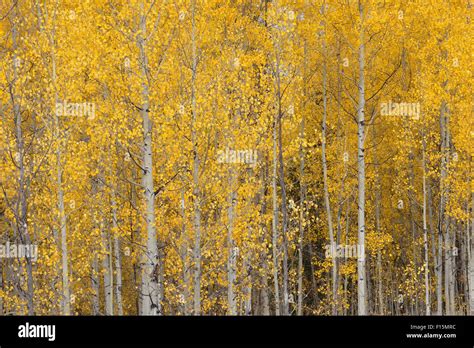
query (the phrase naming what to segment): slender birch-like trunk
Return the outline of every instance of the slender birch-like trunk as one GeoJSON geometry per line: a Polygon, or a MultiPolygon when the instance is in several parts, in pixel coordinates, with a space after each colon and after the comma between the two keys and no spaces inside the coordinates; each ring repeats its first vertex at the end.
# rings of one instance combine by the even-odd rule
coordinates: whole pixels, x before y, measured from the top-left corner
{"type": "Polygon", "coordinates": [[[287,239],[288,219],[288,214],[286,200],[286,188],[284,172],[284,167],[282,143],[282,112],[280,84],[280,77],[279,58],[277,58],[277,111],[278,109],[276,120],[277,133],[279,178],[281,194],[282,225],[282,247],[283,251],[282,282],[283,299],[282,304],[282,315],[288,315],[289,311],[288,272],[288,243],[287,239]]]}
{"type": "MultiPolygon", "coordinates": [[[[304,183],[305,159],[305,152],[303,144],[305,137],[305,114],[302,110],[302,115],[300,129],[300,143],[299,147],[300,167],[300,188],[299,197],[300,201],[299,208],[299,224],[298,253],[297,285],[297,315],[303,315],[303,301],[304,297],[303,282],[303,261],[305,222],[305,212],[306,188],[304,183]]],[[[304,97],[306,97],[307,81],[307,43],[305,40],[304,47],[304,82],[303,91],[304,97]]]]}
{"type": "MultiPolygon", "coordinates": [[[[376,270],[377,282],[376,286],[377,296],[378,314],[383,315],[385,311],[384,306],[383,289],[382,278],[383,280],[382,261],[382,255],[381,250],[377,250],[376,266],[376,270]]],[[[377,234],[381,234],[381,206],[382,202],[381,191],[381,183],[379,174],[377,172],[375,179],[375,230],[377,234]]],[[[377,153],[376,148],[376,132],[375,124],[372,125],[373,138],[372,139],[374,148],[373,153],[373,160],[378,169],[378,165],[379,166],[377,153]]]]}
{"type": "Polygon", "coordinates": [[[109,242],[109,236],[106,230],[106,226],[101,226],[102,232],[102,242],[104,246],[106,252],[102,261],[102,265],[104,272],[103,280],[104,286],[105,311],[105,315],[109,316],[114,314],[113,311],[113,275],[111,259],[111,246],[109,242]]]}
{"type": "Polygon", "coordinates": [[[445,275],[444,273],[445,302],[445,307],[446,315],[451,315],[452,313],[451,303],[450,299],[451,295],[450,288],[451,275],[452,271],[450,265],[451,249],[450,230],[449,221],[447,221],[447,225],[445,235],[445,246],[444,261],[445,269],[444,267],[445,275]]]}
{"type": "MultiPolygon", "coordinates": [[[[447,302],[449,302],[449,314],[453,316],[456,312],[455,299],[456,293],[455,295],[456,270],[457,272],[455,258],[457,257],[456,240],[456,221],[449,215],[448,218],[446,232],[447,237],[446,241],[449,252],[447,254],[448,272],[447,283],[448,291],[447,302]]],[[[446,177],[448,174],[448,168],[450,161],[451,142],[450,135],[450,128],[449,124],[450,116],[450,109],[446,104],[445,113],[445,127],[446,167],[446,177]]],[[[445,188],[446,200],[445,205],[449,198],[450,188],[448,183],[445,188]]]]}
{"type": "Polygon", "coordinates": [[[192,312],[190,306],[190,267],[188,261],[188,250],[189,244],[187,232],[186,215],[186,207],[184,189],[181,192],[181,207],[182,227],[181,238],[182,240],[180,253],[183,264],[183,292],[184,310],[184,314],[188,315],[192,312]]]}
{"type": "MultiPolygon", "coordinates": [[[[245,281],[244,292],[244,306],[243,304],[244,315],[248,316],[252,314],[252,264],[253,258],[252,249],[248,248],[246,252],[244,258],[243,267],[245,274],[245,278],[244,283],[245,281]]],[[[249,241],[253,233],[253,232],[250,224],[247,228],[248,230],[248,239],[249,241]]],[[[249,210],[250,212],[252,200],[248,200],[249,210]]]]}
{"type": "Polygon", "coordinates": [[[121,262],[120,245],[121,245],[119,237],[115,235],[114,240],[114,245],[115,267],[116,278],[115,285],[115,290],[117,310],[117,315],[123,315],[122,289],[122,269],[121,262]]]}
{"type": "Polygon", "coordinates": [[[298,298],[297,301],[297,315],[303,315],[303,296],[304,298],[303,289],[303,255],[305,224],[305,202],[306,190],[304,185],[305,155],[302,143],[304,138],[305,124],[304,114],[301,123],[300,137],[301,139],[299,153],[300,151],[300,191],[299,196],[300,200],[299,223],[298,254],[297,285],[298,298]]]}
{"type": "MultiPolygon", "coordinates": [[[[270,315],[270,301],[269,296],[268,281],[267,277],[268,271],[267,254],[265,248],[262,248],[260,255],[263,264],[262,287],[261,295],[262,305],[262,314],[267,316],[270,315]]],[[[267,208],[266,191],[266,182],[268,175],[268,168],[267,161],[265,161],[265,165],[262,169],[261,188],[261,217],[266,216],[267,208]]],[[[266,239],[267,233],[267,226],[264,220],[261,224],[263,232],[264,232],[261,241],[262,245],[264,244],[266,239]]]]}
{"type": "MultiPolygon", "coordinates": [[[[443,250],[444,249],[444,282],[445,306],[446,314],[451,314],[449,296],[449,279],[450,273],[449,260],[449,252],[448,248],[450,247],[449,235],[448,231],[449,227],[448,220],[445,215],[445,210],[447,190],[446,184],[448,159],[447,158],[447,146],[448,148],[447,140],[446,117],[446,104],[444,100],[441,105],[440,116],[440,125],[441,147],[441,154],[440,187],[439,221],[438,223],[439,235],[439,265],[442,265],[443,250]],[[443,240],[444,242],[444,248],[443,248],[443,240]]],[[[442,283],[440,283],[438,287],[442,288],[442,283]]]]}
{"type": "Polygon", "coordinates": [[[470,232],[468,229],[468,243],[467,247],[468,251],[468,274],[469,296],[469,314],[474,316],[474,191],[471,195],[471,217],[470,232]]]}
{"type": "Polygon", "coordinates": [[[191,131],[191,138],[193,149],[193,171],[192,169],[193,181],[194,209],[194,271],[193,275],[194,279],[194,315],[201,315],[201,203],[200,201],[201,197],[199,183],[199,170],[200,160],[198,150],[198,143],[196,126],[197,116],[196,93],[197,61],[196,34],[196,23],[195,19],[196,13],[196,0],[192,0],[192,29],[191,33],[192,47],[192,70],[191,93],[192,112],[191,131]]]}
{"type": "MultiPolygon", "coordinates": [[[[441,174],[440,183],[440,200],[438,217],[437,240],[436,268],[437,286],[437,315],[443,315],[443,301],[442,297],[443,291],[443,266],[442,262],[443,254],[443,236],[442,232],[443,210],[442,206],[444,205],[442,190],[442,183],[443,179],[441,174]]],[[[443,126],[441,126],[441,147],[445,146],[444,145],[443,130],[443,126]]],[[[444,159],[442,159],[442,168],[444,164],[444,159]]],[[[443,173],[443,170],[440,171],[443,173]]],[[[441,124],[443,123],[441,120],[441,124]]]]}
{"type": "Polygon", "coordinates": [[[144,3],[140,3],[140,31],[137,38],[137,42],[140,57],[142,86],[141,94],[143,102],[141,108],[141,112],[143,127],[143,172],[142,181],[146,211],[145,215],[147,236],[146,239],[146,251],[144,255],[142,274],[142,315],[154,315],[161,314],[161,298],[158,272],[160,259],[159,260],[155,220],[153,172],[152,137],[153,129],[149,114],[150,113],[149,92],[149,75],[148,60],[146,52],[146,16],[144,12],[144,3]]]}
{"type": "MultiPolygon", "coordinates": [[[[281,304],[281,311],[283,315],[289,315],[289,293],[288,287],[289,283],[288,274],[288,243],[287,239],[288,221],[287,197],[284,171],[284,167],[282,143],[282,119],[283,115],[282,106],[281,75],[281,35],[278,30],[274,39],[275,61],[275,79],[274,83],[275,93],[275,105],[276,109],[275,122],[276,141],[278,149],[278,153],[277,157],[278,161],[278,172],[281,194],[282,229],[282,245],[281,245],[283,253],[282,272],[282,286],[283,296],[281,304]]],[[[278,1],[275,1],[275,8],[279,9],[278,1]]]]}
{"type": "MultiPolygon", "coordinates": [[[[28,229],[28,221],[27,204],[28,190],[25,169],[25,153],[24,138],[22,126],[22,114],[20,108],[20,101],[17,94],[16,84],[18,80],[18,58],[16,53],[17,49],[18,31],[17,27],[20,17],[18,11],[18,3],[14,4],[14,12],[15,16],[13,20],[12,33],[13,63],[13,77],[10,90],[16,134],[16,148],[17,152],[16,161],[16,165],[18,168],[18,203],[16,206],[16,221],[20,242],[29,245],[31,244],[31,238],[28,229]]],[[[27,288],[25,294],[27,305],[27,309],[28,315],[34,315],[34,295],[33,272],[32,260],[26,257],[27,288]]]]}
{"type": "Polygon", "coordinates": [[[120,248],[121,244],[119,236],[117,234],[118,229],[117,218],[117,210],[115,194],[113,190],[112,195],[112,224],[114,232],[114,250],[115,272],[115,279],[116,277],[115,286],[115,291],[117,310],[117,315],[123,315],[122,289],[122,268],[120,248]]]}
{"type": "Polygon", "coordinates": [[[237,258],[233,234],[233,230],[235,214],[235,206],[237,197],[234,188],[234,173],[232,168],[230,171],[229,183],[230,191],[229,197],[228,220],[228,233],[227,237],[228,255],[227,271],[228,279],[228,290],[227,294],[228,298],[228,310],[230,315],[237,315],[237,306],[236,299],[234,291],[234,285],[236,278],[236,256],[237,258]]]}
{"type": "MultiPolygon", "coordinates": [[[[57,113],[54,111],[54,127],[53,136],[56,142],[56,173],[59,217],[60,229],[61,256],[62,272],[62,315],[71,315],[71,301],[69,281],[68,254],[67,237],[67,221],[65,212],[64,197],[64,192],[62,186],[62,175],[61,150],[59,124],[59,119],[57,113]]],[[[53,27],[50,38],[52,73],[52,82],[55,95],[55,106],[59,103],[58,93],[56,86],[56,62],[55,39],[55,30],[53,27]]]]}
{"type": "Polygon", "coordinates": [[[456,259],[458,254],[458,250],[456,246],[457,235],[457,225],[453,220],[453,228],[450,230],[452,231],[450,253],[449,261],[450,265],[450,272],[449,291],[450,295],[449,298],[451,311],[451,315],[456,315],[456,307],[455,298],[457,297],[456,280],[457,269],[456,266],[456,259]]]}
{"type": "Polygon", "coordinates": [[[100,282],[98,276],[99,272],[99,268],[98,264],[97,255],[95,255],[92,264],[91,277],[92,297],[92,314],[95,315],[99,315],[100,307],[99,302],[100,304],[100,282]]]}
{"type": "MultiPolygon", "coordinates": [[[[4,284],[3,267],[3,262],[0,262],[0,288],[4,288],[5,285],[4,284]]],[[[4,297],[2,296],[0,296],[0,316],[3,316],[4,314],[4,297]]]]}
{"type": "Polygon", "coordinates": [[[358,55],[359,67],[359,80],[358,84],[359,98],[357,114],[358,130],[358,245],[362,250],[362,255],[359,255],[357,264],[358,276],[358,315],[367,315],[367,311],[366,306],[367,302],[366,291],[366,274],[365,251],[365,150],[364,146],[365,130],[365,54],[364,31],[364,22],[363,5],[359,3],[360,28],[359,37],[360,42],[358,55]]]}
{"type": "MultiPolygon", "coordinates": [[[[330,203],[328,182],[326,151],[326,138],[327,116],[327,73],[326,50],[325,34],[323,34],[322,47],[323,45],[323,69],[322,67],[323,75],[323,105],[322,128],[322,144],[321,146],[323,177],[324,197],[328,227],[330,246],[331,250],[335,250],[336,247],[330,203]]],[[[332,255],[332,275],[331,279],[332,283],[332,314],[337,315],[337,278],[338,271],[337,270],[337,259],[336,255],[332,255]]]]}
{"type": "Polygon", "coordinates": [[[69,284],[68,254],[67,237],[67,224],[65,212],[64,201],[64,195],[62,187],[62,175],[61,152],[60,147],[58,144],[56,153],[57,159],[57,176],[58,198],[59,212],[60,216],[61,232],[61,252],[62,268],[63,294],[63,315],[70,315],[71,311],[70,304],[71,300],[69,284]]]}
{"type": "Polygon", "coordinates": [[[423,176],[422,180],[423,190],[423,230],[424,252],[424,269],[425,291],[425,313],[427,316],[431,314],[430,289],[429,280],[429,260],[427,222],[427,199],[426,176],[426,157],[425,159],[426,147],[425,134],[423,130],[422,141],[422,162],[423,176]]]}
{"type": "Polygon", "coordinates": [[[443,313],[443,302],[442,297],[443,289],[442,285],[443,281],[443,267],[442,263],[443,251],[443,236],[441,230],[442,229],[438,229],[438,247],[436,267],[437,269],[437,315],[442,315],[443,313]]]}
{"type": "Polygon", "coordinates": [[[278,231],[279,211],[277,197],[277,145],[276,124],[273,128],[273,156],[272,189],[273,216],[272,223],[272,242],[273,264],[274,295],[275,309],[275,315],[280,315],[281,302],[280,301],[279,274],[278,275],[279,265],[279,235],[278,231]]]}
{"type": "MultiPolygon", "coordinates": [[[[437,255],[436,234],[434,225],[433,208],[432,189],[431,185],[431,181],[428,177],[427,188],[427,201],[428,217],[430,229],[431,239],[432,259],[433,257],[434,273],[436,278],[436,282],[438,285],[438,278],[440,275],[438,271],[437,262],[437,255]]],[[[438,301],[440,301],[438,291],[438,287],[436,287],[436,295],[437,307],[438,305],[438,301]]],[[[426,157],[424,161],[427,161],[426,157]]],[[[424,164],[427,165],[427,163],[424,164]]]]}
{"type": "Polygon", "coordinates": [[[282,315],[289,315],[289,292],[288,288],[289,284],[288,271],[288,242],[287,238],[288,220],[288,213],[286,199],[286,188],[284,171],[284,167],[282,143],[282,124],[281,95],[278,91],[279,109],[277,120],[278,128],[278,150],[279,168],[279,172],[281,195],[282,219],[282,232],[283,242],[282,246],[283,250],[283,277],[282,281],[283,285],[283,292],[282,315]]]}

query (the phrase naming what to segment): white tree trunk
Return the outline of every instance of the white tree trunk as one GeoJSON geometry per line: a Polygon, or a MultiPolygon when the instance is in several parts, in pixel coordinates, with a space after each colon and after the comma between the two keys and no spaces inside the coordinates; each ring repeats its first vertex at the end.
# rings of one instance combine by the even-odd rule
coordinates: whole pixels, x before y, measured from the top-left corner
{"type": "Polygon", "coordinates": [[[456,315],[456,306],[455,299],[457,296],[456,289],[455,284],[456,286],[456,276],[457,272],[456,263],[456,259],[458,254],[458,250],[456,246],[456,224],[452,230],[450,254],[449,260],[450,266],[450,271],[449,292],[450,296],[449,298],[451,311],[451,315],[456,315]]]}
{"type": "Polygon", "coordinates": [[[425,154],[426,148],[425,135],[423,131],[422,141],[423,143],[422,154],[423,178],[422,183],[423,181],[423,229],[424,251],[424,269],[425,291],[425,314],[430,316],[431,312],[430,294],[429,275],[429,254],[428,247],[427,224],[427,199],[426,176],[426,161],[425,154]]]}
{"type": "MultiPolygon", "coordinates": [[[[244,288],[244,315],[252,315],[252,306],[253,282],[252,284],[253,278],[252,265],[254,261],[253,253],[253,249],[247,243],[246,252],[244,258],[244,263],[243,268],[245,273],[244,278],[245,287],[244,288]]],[[[247,225],[247,233],[248,241],[250,242],[254,233],[251,225],[247,225]]],[[[247,211],[250,213],[253,208],[252,203],[258,199],[256,197],[254,200],[248,199],[247,211]]],[[[254,176],[249,173],[253,173],[251,169],[248,173],[252,176],[254,176]]]]}
{"type": "MultiPolygon", "coordinates": [[[[4,288],[5,284],[4,286],[3,268],[3,265],[0,261],[0,288],[4,288]]],[[[3,316],[4,314],[4,297],[2,296],[0,296],[0,316],[3,316]]]]}
{"type": "Polygon", "coordinates": [[[103,280],[104,284],[105,314],[109,316],[114,314],[113,311],[113,276],[111,258],[111,246],[109,242],[109,237],[106,231],[106,226],[101,226],[102,230],[102,241],[104,248],[106,252],[102,261],[102,265],[104,272],[104,276],[103,280]]]}
{"type": "Polygon", "coordinates": [[[148,68],[148,62],[146,52],[146,16],[144,12],[144,5],[142,1],[140,11],[140,31],[137,42],[140,54],[142,89],[141,93],[143,101],[141,108],[141,113],[143,125],[143,172],[142,183],[144,191],[144,198],[146,206],[146,212],[145,216],[146,224],[147,238],[142,277],[143,277],[142,300],[142,315],[154,315],[161,314],[161,300],[160,287],[158,281],[159,258],[156,234],[155,218],[153,172],[152,139],[152,123],[149,117],[150,107],[149,101],[148,68]]]}
{"type": "Polygon", "coordinates": [[[445,233],[445,248],[446,248],[444,256],[445,272],[445,280],[444,284],[445,290],[445,297],[446,315],[452,315],[452,311],[450,298],[451,296],[450,289],[450,285],[452,272],[450,259],[451,255],[451,243],[449,229],[450,231],[449,223],[447,223],[447,229],[445,233]]]}
{"type": "MultiPolygon", "coordinates": [[[[451,311],[449,297],[450,299],[450,290],[449,286],[451,273],[449,256],[450,258],[450,249],[449,222],[445,214],[445,209],[447,198],[447,184],[446,184],[448,160],[448,149],[446,116],[447,108],[446,104],[443,100],[441,107],[440,114],[440,120],[441,152],[440,189],[439,221],[439,236],[442,241],[444,240],[444,294],[446,315],[450,315],[451,311]]],[[[439,261],[441,265],[443,247],[441,242],[438,243],[440,248],[439,253],[439,261]]]]}
{"type": "Polygon", "coordinates": [[[359,94],[359,98],[357,114],[358,118],[358,245],[363,251],[362,255],[359,255],[357,264],[358,276],[358,315],[367,315],[366,302],[367,304],[366,291],[366,275],[365,252],[365,155],[364,151],[365,123],[365,61],[364,22],[363,7],[359,3],[359,13],[361,21],[359,51],[358,55],[359,65],[359,81],[358,86],[359,94]]]}
{"type": "MultiPolygon", "coordinates": [[[[111,197],[112,222],[114,245],[113,244],[114,252],[115,274],[115,295],[118,315],[123,315],[122,288],[122,270],[121,255],[120,251],[121,247],[121,242],[118,233],[117,209],[116,194],[117,186],[112,188],[111,197]]],[[[111,176],[113,175],[112,169],[110,172],[111,176]]],[[[110,169],[112,166],[110,164],[110,169]]]]}
{"type": "MultiPolygon", "coordinates": [[[[123,315],[122,289],[122,269],[120,247],[121,243],[119,237],[116,235],[114,235],[114,247],[115,269],[115,275],[116,279],[115,286],[115,290],[117,309],[117,315],[123,315]]],[[[116,212],[115,201],[113,201],[113,225],[115,232],[117,228],[117,224],[116,219],[117,219],[116,212]]]]}
{"type": "Polygon", "coordinates": [[[236,252],[233,235],[233,230],[235,214],[235,206],[237,197],[234,188],[234,174],[232,169],[230,170],[229,185],[231,191],[229,195],[228,222],[228,233],[227,237],[228,253],[228,261],[227,265],[228,279],[228,310],[230,315],[237,315],[237,308],[236,297],[234,291],[234,285],[236,278],[236,252]]]}
{"type": "MultiPolygon", "coordinates": [[[[67,236],[67,222],[64,203],[64,194],[62,186],[62,174],[61,151],[61,145],[58,140],[60,132],[59,129],[59,120],[58,115],[54,111],[54,119],[55,123],[54,132],[54,138],[57,139],[56,150],[56,171],[59,217],[61,235],[61,249],[62,271],[62,315],[71,315],[71,309],[70,305],[71,301],[69,282],[68,255],[67,236]]],[[[55,91],[55,105],[59,102],[58,95],[56,88],[56,61],[55,48],[54,29],[50,41],[51,49],[52,71],[52,81],[55,91]]]]}
{"type": "MultiPolygon", "coordinates": [[[[289,223],[287,206],[286,189],[284,170],[282,135],[282,119],[283,115],[282,106],[281,75],[281,35],[278,28],[276,33],[277,37],[273,40],[275,55],[275,61],[276,65],[275,70],[275,78],[274,83],[276,107],[275,123],[276,139],[278,147],[278,160],[279,178],[281,193],[282,228],[282,244],[281,246],[283,250],[282,275],[282,288],[283,296],[281,304],[281,311],[283,315],[289,315],[289,292],[288,288],[289,284],[288,271],[288,249],[287,232],[289,223]]],[[[274,3],[275,8],[280,12],[280,8],[277,0],[275,0],[274,3]]]]}
{"type": "Polygon", "coordinates": [[[58,145],[56,154],[57,156],[57,175],[58,197],[59,212],[60,216],[61,232],[61,248],[62,270],[63,292],[63,315],[70,315],[71,310],[70,305],[71,300],[69,286],[68,254],[67,239],[67,235],[66,218],[64,204],[64,196],[62,186],[62,178],[61,155],[61,151],[58,145]]]}
{"type": "Polygon", "coordinates": [[[470,315],[474,315],[474,192],[471,195],[471,215],[472,213],[471,220],[470,231],[468,231],[468,273],[469,295],[469,311],[470,315]]]}
{"type": "MultiPolygon", "coordinates": [[[[303,315],[303,299],[304,295],[303,291],[303,256],[305,224],[305,189],[303,182],[304,182],[305,157],[303,146],[301,142],[300,145],[300,194],[299,231],[298,246],[298,254],[297,285],[298,298],[297,309],[297,315],[303,315]]],[[[301,123],[300,140],[302,142],[304,138],[305,120],[303,115],[301,123]]]]}
{"type": "MultiPolygon", "coordinates": [[[[380,249],[377,252],[376,266],[377,288],[378,315],[384,315],[385,310],[383,292],[383,281],[382,258],[382,253],[380,249]]],[[[377,235],[381,233],[381,206],[382,202],[381,191],[381,186],[380,177],[377,172],[375,179],[375,230],[377,235]]],[[[373,137],[372,141],[374,149],[373,150],[373,161],[377,167],[378,165],[378,158],[376,148],[376,129],[375,124],[372,125],[373,137]]]]}
{"type": "Polygon", "coordinates": [[[184,314],[187,315],[191,314],[190,301],[190,269],[188,261],[188,251],[189,243],[187,234],[186,221],[186,207],[184,189],[181,192],[181,214],[183,223],[182,230],[181,257],[183,264],[183,291],[182,291],[184,306],[184,314]]]}
{"type": "MultiPolygon", "coordinates": [[[[261,297],[262,303],[262,314],[267,316],[270,315],[270,301],[269,296],[268,281],[267,277],[268,271],[267,254],[265,248],[262,248],[260,257],[263,263],[262,268],[263,268],[261,297]]],[[[268,175],[268,168],[267,161],[262,169],[261,190],[261,216],[265,216],[267,211],[266,188],[266,179],[268,175]]],[[[263,233],[261,240],[262,245],[265,243],[267,234],[267,226],[265,221],[261,222],[263,233]]]]}
{"type": "MultiPolygon", "coordinates": [[[[329,239],[331,250],[335,250],[336,243],[335,242],[333,225],[329,194],[328,181],[326,151],[327,104],[327,78],[326,49],[325,37],[323,37],[323,77],[323,105],[322,128],[322,149],[321,151],[322,157],[323,177],[324,199],[326,211],[328,226],[329,239]]],[[[332,275],[331,279],[332,287],[332,314],[335,315],[337,314],[337,278],[338,271],[337,270],[337,259],[336,255],[333,255],[332,260],[332,275]]]]}
{"type": "Polygon", "coordinates": [[[99,269],[98,264],[97,255],[95,255],[93,260],[91,274],[91,286],[93,291],[92,296],[92,314],[95,315],[99,315],[100,309],[100,282],[98,276],[99,269]]]}
{"type": "MultiPolygon", "coordinates": [[[[12,28],[13,66],[13,77],[10,91],[16,131],[16,144],[18,157],[16,165],[18,168],[18,204],[16,204],[16,220],[20,242],[28,245],[32,243],[28,229],[27,199],[28,193],[28,184],[26,179],[25,166],[25,153],[24,138],[22,126],[22,114],[20,108],[20,99],[17,94],[16,84],[18,80],[18,67],[16,63],[18,58],[16,53],[17,49],[17,38],[18,34],[16,21],[19,20],[18,3],[15,3],[14,7],[15,11],[15,23],[12,28]]],[[[27,288],[25,294],[27,302],[27,309],[28,315],[34,315],[34,290],[32,262],[30,258],[26,258],[27,284],[27,288]]]]}
{"type": "Polygon", "coordinates": [[[273,161],[272,184],[272,198],[273,208],[272,231],[272,241],[273,263],[274,296],[275,310],[275,315],[280,315],[280,308],[281,304],[280,302],[279,279],[278,273],[279,265],[279,244],[278,237],[279,239],[278,228],[279,212],[277,196],[277,146],[276,125],[275,123],[273,131],[273,161]]]}
{"type": "MultiPolygon", "coordinates": [[[[244,315],[248,316],[252,314],[252,279],[251,264],[252,260],[251,251],[250,249],[246,254],[244,260],[244,265],[243,267],[245,271],[245,276],[247,279],[245,280],[244,295],[244,315]]],[[[249,227],[249,231],[251,234],[251,230],[249,227]]]]}
{"type": "Polygon", "coordinates": [[[191,124],[193,151],[193,184],[194,206],[194,233],[195,231],[194,241],[194,315],[201,315],[201,229],[201,197],[199,181],[199,167],[200,163],[196,125],[197,117],[196,92],[197,62],[196,39],[196,24],[195,20],[196,12],[196,0],[193,0],[192,5],[192,31],[191,35],[192,45],[192,80],[191,84],[192,120],[191,124]]]}
{"type": "MultiPolygon", "coordinates": [[[[304,298],[303,279],[304,272],[303,263],[304,242],[305,224],[306,188],[304,179],[305,163],[305,152],[303,144],[305,137],[305,114],[303,111],[302,114],[300,132],[300,143],[299,147],[300,167],[300,174],[299,172],[300,182],[299,184],[300,188],[299,197],[300,201],[299,208],[299,224],[298,253],[297,284],[297,315],[303,315],[303,302],[304,298]]],[[[306,99],[307,79],[307,43],[305,40],[304,47],[304,61],[303,84],[303,95],[306,99]]]]}
{"type": "Polygon", "coordinates": [[[442,264],[443,250],[443,238],[441,226],[438,231],[438,250],[436,259],[437,259],[436,265],[437,283],[437,315],[442,315],[443,313],[442,287],[443,279],[443,268],[442,264]]]}

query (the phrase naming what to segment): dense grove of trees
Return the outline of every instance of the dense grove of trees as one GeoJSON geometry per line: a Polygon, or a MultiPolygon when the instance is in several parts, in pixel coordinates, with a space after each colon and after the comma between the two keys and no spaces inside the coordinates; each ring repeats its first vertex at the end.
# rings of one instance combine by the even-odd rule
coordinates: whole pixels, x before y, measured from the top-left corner
{"type": "Polygon", "coordinates": [[[474,134],[473,121],[472,1],[468,0],[61,0],[1,1],[0,8],[0,245],[37,245],[39,257],[0,257],[0,315],[22,314],[53,315],[349,315],[474,314],[474,232],[472,166],[474,134]]]}

